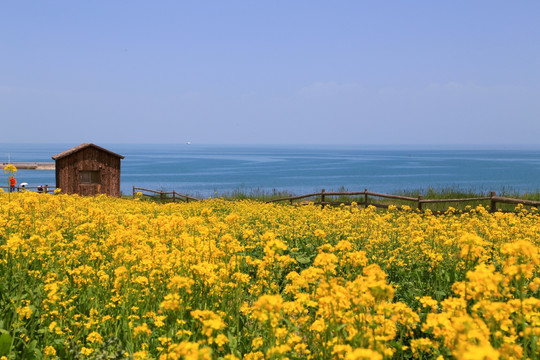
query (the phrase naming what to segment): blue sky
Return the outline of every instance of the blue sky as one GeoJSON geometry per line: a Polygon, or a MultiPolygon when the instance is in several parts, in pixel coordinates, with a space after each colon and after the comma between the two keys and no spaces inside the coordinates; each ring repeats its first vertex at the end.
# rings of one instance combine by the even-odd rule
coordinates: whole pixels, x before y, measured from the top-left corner
{"type": "Polygon", "coordinates": [[[540,1],[237,1],[5,1],[0,6],[0,141],[38,143],[175,143],[236,144],[431,144],[480,145],[539,144],[540,133],[540,1]]]}

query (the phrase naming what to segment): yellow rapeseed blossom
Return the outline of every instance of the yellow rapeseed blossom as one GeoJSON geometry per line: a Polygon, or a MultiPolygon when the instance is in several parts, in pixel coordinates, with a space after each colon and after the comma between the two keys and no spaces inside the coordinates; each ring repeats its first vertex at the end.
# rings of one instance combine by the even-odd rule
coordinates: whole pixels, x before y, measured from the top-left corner
{"type": "Polygon", "coordinates": [[[18,171],[18,170],[15,165],[11,164],[8,164],[4,167],[4,171],[7,175],[7,173],[12,174],[18,171]]]}
{"type": "Polygon", "coordinates": [[[39,349],[45,358],[69,357],[94,358],[114,351],[134,359],[237,359],[292,358],[380,359],[401,358],[512,359],[535,358],[540,345],[540,216],[537,210],[520,207],[514,213],[488,212],[483,206],[471,206],[466,213],[451,209],[445,213],[390,210],[352,206],[286,206],[248,201],[229,202],[217,200],[178,204],[166,204],[118,199],[104,196],[89,197],[65,195],[47,196],[26,192],[0,197],[0,272],[13,280],[2,287],[4,317],[13,320],[0,329],[1,341],[12,343],[10,357],[23,358],[30,349],[39,349]]]}
{"type": "Polygon", "coordinates": [[[134,327],[133,331],[133,335],[136,336],[142,335],[147,337],[151,335],[152,331],[148,327],[146,323],[142,323],[144,324],[134,327]]]}
{"type": "Polygon", "coordinates": [[[28,305],[24,306],[22,306],[17,308],[16,311],[19,316],[19,319],[23,320],[26,319],[30,319],[30,317],[32,314],[32,308],[28,305]]]}
{"type": "Polygon", "coordinates": [[[55,358],[57,354],[56,349],[52,346],[48,345],[50,346],[46,346],[43,350],[43,354],[45,359],[53,359],[55,358]]]}
{"type": "Polygon", "coordinates": [[[88,333],[87,340],[88,342],[93,343],[101,344],[103,341],[103,340],[102,336],[98,333],[94,331],[89,334],[88,333]]]}
{"type": "Polygon", "coordinates": [[[202,331],[203,334],[208,337],[212,336],[215,331],[222,330],[226,325],[220,315],[212,311],[208,310],[195,310],[190,313],[193,317],[201,322],[203,326],[202,331]]]}
{"type": "Polygon", "coordinates": [[[92,348],[82,347],[80,351],[82,355],[86,355],[87,356],[92,354],[94,350],[92,348]]]}

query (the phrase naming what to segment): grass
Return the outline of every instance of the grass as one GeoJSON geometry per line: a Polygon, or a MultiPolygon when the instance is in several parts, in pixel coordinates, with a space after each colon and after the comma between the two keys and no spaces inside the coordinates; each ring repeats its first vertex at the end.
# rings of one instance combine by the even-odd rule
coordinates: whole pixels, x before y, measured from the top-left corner
{"type": "MultiPolygon", "coordinates": [[[[207,199],[212,198],[221,199],[229,201],[246,200],[251,200],[265,202],[282,198],[286,198],[290,196],[294,196],[294,194],[286,191],[280,191],[276,189],[269,190],[259,189],[261,188],[247,190],[243,188],[239,188],[231,191],[221,192],[215,191],[212,197],[205,196],[199,193],[193,194],[185,194],[198,199],[207,199]]],[[[141,200],[158,201],[163,200],[159,194],[144,194],[141,200]]],[[[165,202],[169,202],[173,199],[171,195],[167,195],[163,197],[165,202]]],[[[122,195],[122,198],[132,198],[132,194],[128,195],[122,195]]],[[[167,192],[164,189],[160,191],[167,192]]]]}
{"type": "Polygon", "coordinates": [[[284,198],[286,198],[290,196],[294,196],[294,194],[286,191],[278,191],[277,189],[273,189],[270,191],[258,188],[256,189],[251,189],[246,192],[242,189],[236,189],[229,192],[222,192],[216,197],[231,201],[238,200],[249,200],[260,201],[264,202],[284,198]]]}

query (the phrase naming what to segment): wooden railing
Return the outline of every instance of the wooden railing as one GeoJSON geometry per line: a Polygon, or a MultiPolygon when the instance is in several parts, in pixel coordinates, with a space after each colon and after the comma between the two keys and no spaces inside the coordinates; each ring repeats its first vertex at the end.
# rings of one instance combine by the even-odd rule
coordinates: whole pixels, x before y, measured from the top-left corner
{"type": "MultiPolygon", "coordinates": [[[[13,190],[18,192],[23,191],[28,191],[39,192],[39,190],[37,186],[24,186],[26,187],[19,186],[15,186],[15,190],[13,190]]],[[[45,186],[42,186],[42,193],[54,193],[55,187],[48,186],[46,189],[45,186]]],[[[9,192],[11,187],[7,186],[0,186],[0,188],[4,190],[4,192],[9,192]]]]}
{"type": "Polygon", "coordinates": [[[133,199],[137,198],[137,192],[141,193],[143,197],[153,198],[154,199],[158,199],[163,202],[184,202],[195,201],[199,201],[200,199],[184,194],[178,193],[174,190],[170,192],[159,191],[137,187],[133,186],[133,199]],[[151,195],[147,194],[151,192],[151,195]]]}
{"type": "Polygon", "coordinates": [[[371,192],[366,189],[362,192],[327,192],[323,188],[320,193],[313,193],[297,196],[290,196],[286,198],[273,199],[266,203],[287,201],[292,205],[294,201],[311,198],[317,198],[312,204],[325,206],[326,205],[351,204],[340,201],[328,201],[328,197],[342,196],[343,197],[356,197],[361,196],[362,201],[356,201],[357,204],[366,207],[370,205],[381,208],[388,208],[391,204],[382,204],[369,201],[371,197],[393,199],[411,202],[415,204],[413,207],[421,211],[423,210],[423,204],[473,202],[489,201],[489,208],[491,212],[497,211],[497,203],[514,204],[520,204],[535,207],[540,207],[540,201],[535,201],[503,197],[496,196],[496,192],[491,192],[489,197],[458,198],[452,199],[424,199],[423,196],[414,197],[386,194],[371,192]]]}
{"type": "MultiPolygon", "coordinates": [[[[410,207],[423,211],[423,204],[442,204],[446,203],[481,202],[485,202],[489,201],[489,210],[492,212],[497,211],[497,203],[518,205],[521,204],[525,206],[540,207],[540,201],[536,201],[496,196],[496,192],[491,192],[490,196],[484,197],[459,198],[449,199],[425,199],[420,195],[416,197],[405,196],[371,192],[366,189],[360,192],[327,192],[323,189],[318,193],[312,193],[296,196],[291,195],[285,198],[280,198],[267,201],[267,203],[280,202],[288,202],[292,204],[296,201],[305,199],[316,198],[308,203],[322,206],[346,204],[349,205],[353,202],[339,201],[332,201],[331,197],[356,197],[355,201],[357,205],[366,207],[371,205],[380,208],[387,208],[392,205],[400,207],[403,204],[383,204],[371,201],[371,198],[378,198],[398,200],[404,201],[412,203],[410,207]]],[[[137,192],[140,192],[141,196],[150,198],[164,202],[179,202],[200,201],[200,199],[184,194],[179,193],[174,190],[169,192],[147,189],[133,186],[133,198],[137,198],[137,192]]],[[[29,191],[38,192],[38,187],[21,187],[17,186],[14,191],[29,191]]],[[[54,193],[55,187],[48,187],[47,190],[43,189],[43,193],[54,193]]],[[[0,186],[6,192],[10,192],[10,186],[0,186]]]]}

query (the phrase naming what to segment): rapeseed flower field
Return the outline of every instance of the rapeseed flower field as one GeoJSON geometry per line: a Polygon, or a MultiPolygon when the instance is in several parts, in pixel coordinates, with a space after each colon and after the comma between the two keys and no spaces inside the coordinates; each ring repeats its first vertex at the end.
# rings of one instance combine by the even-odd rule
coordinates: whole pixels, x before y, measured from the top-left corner
{"type": "Polygon", "coordinates": [[[518,207],[514,213],[490,213],[480,206],[461,213],[452,209],[441,215],[411,211],[360,209],[353,205],[337,207],[287,206],[246,201],[228,202],[217,200],[165,205],[138,200],[29,193],[0,194],[0,360],[9,359],[479,359],[538,359],[540,336],[539,266],[540,220],[538,212],[518,207]]]}

